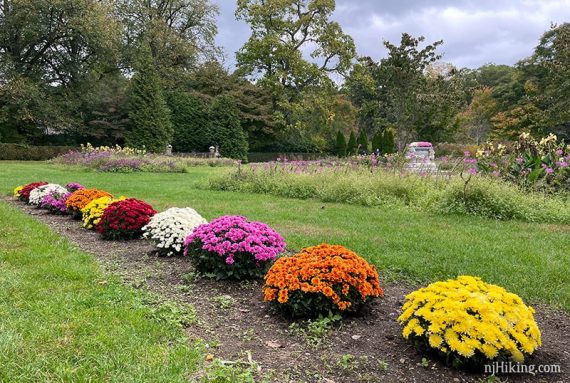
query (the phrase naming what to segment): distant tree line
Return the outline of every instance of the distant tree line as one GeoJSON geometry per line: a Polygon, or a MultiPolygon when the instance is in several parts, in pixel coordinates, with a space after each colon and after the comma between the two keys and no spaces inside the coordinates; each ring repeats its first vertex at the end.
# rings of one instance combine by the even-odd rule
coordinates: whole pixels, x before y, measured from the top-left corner
{"type": "Polygon", "coordinates": [[[340,156],[373,151],[392,152],[415,140],[438,142],[479,143],[489,139],[511,140],[524,131],[539,136],[551,132],[570,139],[570,24],[555,25],[542,36],[532,55],[513,66],[488,64],[476,69],[459,69],[441,62],[441,41],[426,43],[423,38],[403,33],[398,45],[384,40],[387,56],[377,62],[368,57],[358,57],[353,39],[330,17],[335,9],[335,0],[237,0],[236,18],[249,24],[252,34],[236,55],[236,70],[231,72],[224,68],[221,49],[215,45],[217,7],[209,0],[59,0],[0,0],[0,141],[35,144],[124,144],[160,152],[170,143],[179,152],[204,152],[212,145],[219,146],[222,155],[244,159],[248,151],[285,151],[334,153],[340,156]]]}

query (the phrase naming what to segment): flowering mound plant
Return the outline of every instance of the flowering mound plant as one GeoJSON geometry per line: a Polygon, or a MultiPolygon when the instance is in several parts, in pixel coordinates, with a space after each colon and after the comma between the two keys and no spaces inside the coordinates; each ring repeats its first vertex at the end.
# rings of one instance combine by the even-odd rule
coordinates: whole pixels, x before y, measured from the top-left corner
{"type": "Polygon", "coordinates": [[[182,253],[185,238],[191,234],[193,229],[198,226],[208,222],[193,209],[188,208],[171,208],[164,211],[153,216],[148,224],[143,229],[143,237],[154,241],[159,253],[163,255],[170,256],[182,253]]]}
{"type": "Polygon", "coordinates": [[[82,185],[76,182],[70,182],[72,183],[68,183],[65,187],[69,192],[74,192],[81,189],[85,189],[86,188],[82,185]]]}
{"type": "Polygon", "coordinates": [[[244,216],[223,216],[205,224],[198,226],[184,241],[184,254],[191,257],[197,270],[219,279],[234,279],[238,280],[261,277],[265,274],[269,264],[284,250],[286,245],[283,237],[265,223],[248,221],[244,216]]]}
{"type": "Polygon", "coordinates": [[[88,229],[93,229],[99,222],[106,208],[113,203],[125,199],[125,197],[120,197],[118,200],[108,196],[105,196],[100,198],[95,199],[88,203],[85,207],[81,209],[82,216],[83,226],[88,229]]]}
{"type": "Polygon", "coordinates": [[[360,256],[342,246],[323,244],[306,248],[299,253],[292,256],[279,258],[269,270],[265,277],[264,294],[264,300],[269,302],[277,309],[295,317],[304,316],[314,316],[331,312],[339,313],[348,312],[355,312],[371,299],[383,295],[376,269],[360,256]]]}
{"type": "Polygon", "coordinates": [[[103,197],[108,197],[112,198],[113,196],[108,192],[96,189],[81,189],[74,192],[66,199],[66,204],[68,211],[72,214],[74,218],[78,219],[82,217],[81,209],[82,209],[90,202],[95,199],[103,197]]]}
{"type": "Polygon", "coordinates": [[[63,186],[56,184],[46,184],[33,189],[30,193],[29,199],[28,203],[32,205],[41,206],[44,198],[49,194],[53,192],[61,193],[65,193],[68,191],[63,186]]]}
{"type": "Polygon", "coordinates": [[[72,193],[70,192],[52,191],[43,198],[41,204],[40,202],[40,207],[47,210],[53,214],[58,214],[65,215],[67,212],[66,200],[72,193]]]}
{"type": "Polygon", "coordinates": [[[157,213],[150,205],[143,201],[132,198],[128,198],[110,204],[103,212],[98,223],[96,224],[95,228],[105,239],[132,239],[140,237],[142,233],[142,227],[148,224],[151,218],[157,213]]]}
{"type": "Polygon", "coordinates": [[[19,198],[20,194],[20,193],[24,187],[23,185],[19,186],[18,185],[15,189],[14,187],[13,193],[13,197],[15,198],[19,198]]]}
{"type": "Polygon", "coordinates": [[[523,362],[525,355],[530,355],[541,343],[541,334],[534,319],[534,310],[524,304],[520,297],[507,291],[501,287],[483,282],[480,278],[469,276],[461,276],[454,280],[436,282],[407,295],[398,321],[404,325],[403,336],[415,342],[418,346],[433,350],[445,357],[448,362],[457,367],[477,367],[494,360],[512,359],[517,362],[523,362]]]}
{"type": "Polygon", "coordinates": [[[19,192],[18,198],[22,201],[27,202],[28,204],[31,191],[40,186],[49,184],[46,182],[36,182],[25,185],[22,188],[19,192]]]}

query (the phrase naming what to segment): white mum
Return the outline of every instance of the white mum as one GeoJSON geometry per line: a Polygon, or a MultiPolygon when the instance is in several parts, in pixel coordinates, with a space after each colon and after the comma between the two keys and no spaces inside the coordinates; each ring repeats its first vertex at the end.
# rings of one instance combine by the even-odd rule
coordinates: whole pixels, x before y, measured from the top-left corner
{"type": "Polygon", "coordinates": [[[47,184],[38,187],[34,189],[30,192],[29,200],[29,204],[34,205],[38,205],[42,202],[43,198],[52,192],[56,192],[59,194],[64,194],[68,192],[66,188],[60,185],[56,184],[47,184]]]}
{"type": "Polygon", "coordinates": [[[163,212],[157,214],[153,216],[148,224],[143,227],[143,237],[154,241],[159,251],[169,256],[182,251],[185,238],[189,235],[196,226],[207,223],[203,217],[192,208],[170,208],[163,212]]]}

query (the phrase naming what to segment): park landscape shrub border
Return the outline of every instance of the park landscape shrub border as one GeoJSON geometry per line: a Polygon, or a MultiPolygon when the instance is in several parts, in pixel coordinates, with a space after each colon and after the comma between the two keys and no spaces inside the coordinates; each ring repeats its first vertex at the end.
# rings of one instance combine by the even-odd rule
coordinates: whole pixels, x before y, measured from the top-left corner
{"type": "MultiPolygon", "coordinates": [[[[247,267],[273,264],[265,276],[264,299],[283,311],[302,316],[320,314],[324,311],[342,313],[358,309],[371,300],[384,294],[375,267],[345,247],[325,244],[306,248],[296,255],[277,258],[285,249],[284,239],[266,224],[248,221],[244,216],[226,216],[194,228],[184,241],[184,255],[192,255],[192,251],[205,251],[201,256],[207,256],[230,267],[235,264],[239,256],[249,252],[252,262],[246,263],[247,267]]],[[[455,367],[477,367],[497,361],[513,360],[520,363],[541,345],[541,334],[534,318],[534,310],[524,304],[520,297],[507,291],[501,287],[484,283],[481,279],[471,276],[461,276],[454,280],[434,283],[408,294],[398,321],[403,325],[402,337],[412,340],[419,349],[437,351],[447,363],[455,367]]],[[[102,218],[109,209],[115,217],[127,217],[129,223],[138,226],[125,235],[125,229],[116,223],[106,225],[104,237],[111,239],[128,239],[142,236],[142,229],[156,212],[146,202],[130,198],[113,202],[103,209],[102,218]]],[[[28,202],[21,194],[25,189],[28,194],[46,183],[38,182],[14,188],[14,198],[28,202]]],[[[223,278],[235,279],[256,277],[250,270],[234,274],[223,268],[223,278]]],[[[80,189],[76,193],[87,190],[90,196],[103,194],[96,189],[80,189]]],[[[76,201],[86,207],[86,195],[76,201]]]]}

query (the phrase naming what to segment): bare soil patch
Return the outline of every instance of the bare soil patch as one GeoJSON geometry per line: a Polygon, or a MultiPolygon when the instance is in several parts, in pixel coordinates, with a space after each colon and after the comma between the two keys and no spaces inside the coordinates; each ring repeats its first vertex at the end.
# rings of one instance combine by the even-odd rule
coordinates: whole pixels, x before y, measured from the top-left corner
{"type": "MultiPolygon", "coordinates": [[[[20,208],[76,244],[81,249],[95,256],[105,269],[121,275],[125,282],[135,287],[150,290],[176,302],[187,303],[195,306],[198,321],[185,329],[191,339],[203,339],[210,347],[210,355],[229,361],[247,362],[250,357],[259,367],[259,378],[272,382],[312,382],[335,383],[376,382],[494,382],[482,374],[472,374],[448,368],[440,361],[419,353],[401,337],[401,328],[396,322],[405,295],[415,288],[410,286],[392,284],[385,287],[385,297],[375,301],[365,315],[345,319],[325,336],[312,339],[322,343],[317,346],[309,344],[310,338],[290,328],[292,322],[270,312],[261,295],[262,281],[238,283],[197,278],[188,259],[181,257],[164,258],[155,256],[151,243],[145,240],[117,241],[102,240],[97,233],[83,229],[81,223],[66,216],[56,216],[12,200],[5,200],[20,208]]],[[[570,315],[539,304],[536,308],[536,319],[542,331],[543,346],[525,363],[537,365],[560,364],[561,374],[520,374],[500,375],[500,382],[570,382],[570,315]]]]}

